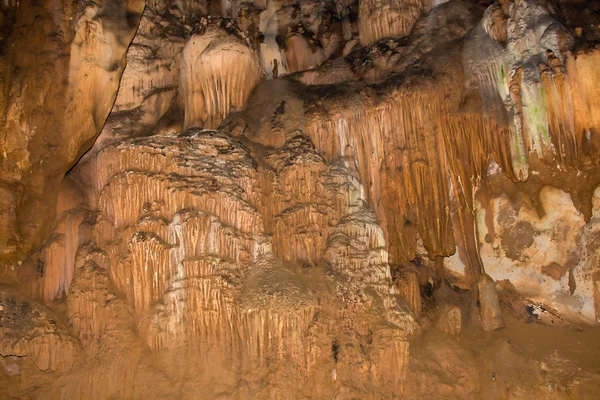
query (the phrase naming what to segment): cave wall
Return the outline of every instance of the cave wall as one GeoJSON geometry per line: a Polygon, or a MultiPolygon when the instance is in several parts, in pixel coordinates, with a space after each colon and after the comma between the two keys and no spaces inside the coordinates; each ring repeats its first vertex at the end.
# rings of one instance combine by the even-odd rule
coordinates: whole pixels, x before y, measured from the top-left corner
{"type": "MultiPolygon", "coordinates": [[[[2,89],[0,185],[0,348],[7,396],[65,398],[196,398],[198,392],[210,398],[416,398],[427,390],[417,385],[428,373],[411,368],[410,340],[431,326],[424,297],[427,290],[466,292],[466,300],[440,306],[436,329],[456,337],[464,327],[493,332],[506,324],[499,305],[510,291],[528,307],[548,308],[560,322],[598,324],[600,314],[599,185],[600,64],[593,12],[577,3],[524,0],[512,2],[308,1],[243,1],[19,2],[3,6],[0,62],[2,89]]],[[[485,390],[470,382],[474,395],[485,390]]]]}

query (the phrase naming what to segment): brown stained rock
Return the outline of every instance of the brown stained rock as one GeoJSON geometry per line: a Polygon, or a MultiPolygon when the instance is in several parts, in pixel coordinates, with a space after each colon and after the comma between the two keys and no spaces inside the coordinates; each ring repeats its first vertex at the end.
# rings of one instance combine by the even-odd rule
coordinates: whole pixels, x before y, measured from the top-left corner
{"type": "Polygon", "coordinates": [[[502,317],[495,283],[493,279],[486,274],[483,274],[478,284],[479,299],[478,297],[480,314],[482,327],[484,331],[492,331],[504,328],[504,322],[502,317]]]}
{"type": "Polygon", "coordinates": [[[361,45],[366,46],[382,38],[398,37],[407,36],[414,24],[421,15],[422,9],[426,12],[430,10],[432,6],[431,2],[427,1],[413,0],[393,0],[389,1],[381,0],[367,0],[359,2],[359,28],[361,45]]]}
{"type": "Polygon", "coordinates": [[[0,225],[10,227],[10,232],[0,231],[0,253],[3,259],[19,259],[46,238],[51,227],[58,186],[65,173],[90,146],[101,129],[114,101],[124,67],[127,48],[135,33],[144,4],[142,0],[120,1],[107,0],[88,4],[80,9],[77,3],[62,3],[58,6],[52,1],[22,1],[17,9],[14,28],[10,36],[5,39],[0,71],[2,86],[2,119],[0,125],[0,145],[3,154],[0,160],[0,185],[8,198],[14,197],[12,206],[0,204],[0,225]]]}
{"type": "Polygon", "coordinates": [[[196,127],[216,129],[229,113],[243,108],[252,90],[265,77],[259,58],[245,34],[239,30],[231,20],[204,18],[191,34],[182,52],[179,76],[180,93],[185,111],[184,129],[196,127]]]}
{"type": "Polygon", "coordinates": [[[562,266],[559,264],[554,262],[548,265],[542,267],[541,272],[546,275],[550,276],[553,279],[558,281],[564,275],[567,270],[567,268],[562,266]]]}
{"type": "Polygon", "coordinates": [[[394,277],[394,282],[400,296],[407,304],[417,318],[420,316],[422,309],[422,305],[418,274],[412,270],[399,270],[394,277]]]}
{"type": "Polygon", "coordinates": [[[506,256],[514,260],[518,260],[521,257],[522,251],[532,246],[534,242],[534,238],[536,233],[532,225],[525,221],[520,221],[508,229],[503,231],[500,237],[502,245],[506,253],[506,256]]]}
{"type": "Polygon", "coordinates": [[[448,335],[458,337],[462,330],[462,314],[461,310],[458,306],[449,304],[443,304],[437,312],[436,328],[448,335]]]}
{"type": "Polygon", "coordinates": [[[0,294],[0,357],[26,357],[32,360],[40,371],[56,371],[67,372],[79,357],[80,347],[76,339],[72,337],[66,325],[52,311],[12,290],[1,289],[0,294]]]}

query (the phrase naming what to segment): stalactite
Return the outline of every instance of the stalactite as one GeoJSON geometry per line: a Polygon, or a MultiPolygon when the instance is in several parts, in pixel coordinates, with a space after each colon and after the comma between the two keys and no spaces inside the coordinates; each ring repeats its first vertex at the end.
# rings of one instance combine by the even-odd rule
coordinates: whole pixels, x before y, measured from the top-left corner
{"type": "Polygon", "coordinates": [[[180,71],[180,91],[185,108],[184,129],[195,127],[208,128],[217,128],[230,112],[242,109],[251,91],[263,78],[263,72],[257,55],[250,45],[245,35],[230,22],[219,19],[215,20],[203,19],[200,24],[191,35],[183,50],[180,71]]]}
{"type": "Polygon", "coordinates": [[[380,39],[389,37],[402,36],[407,36],[413,26],[423,11],[429,11],[433,5],[428,1],[412,0],[393,0],[389,1],[381,0],[368,0],[359,2],[359,24],[360,40],[363,46],[368,45],[380,39]]]}
{"type": "Polygon", "coordinates": [[[486,12],[482,24],[488,35],[496,41],[506,45],[506,49],[498,50],[494,57],[497,63],[487,74],[498,77],[496,89],[509,108],[508,112],[512,115],[511,128],[513,136],[512,143],[513,172],[518,179],[525,180],[532,171],[529,162],[529,157],[538,158],[563,170],[577,166],[578,152],[583,131],[575,129],[572,101],[573,93],[568,84],[569,79],[565,73],[565,62],[570,59],[569,52],[575,44],[570,33],[549,14],[548,10],[535,1],[524,1],[510,7],[508,12],[499,5],[492,5],[486,12]],[[536,25],[535,30],[529,27],[536,25]]]}
{"type": "MultiPolygon", "coordinates": [[[[175,398],[188,396],[251,398],[390,398],[433,390],[454,394],[434,371],[454,372],[467,356],[455,350],[463,328],[500,329],[516,317],[549,314],[553,322],[598,322],[600,299],[600,194],[598,118],[597,52],[575,49],[573,36],[552,15],[547,4],[532,0],[494,3],[489,7],[464,1],[381,0],[166,2],[151,0],[129,52],[119,94],[99,95],[119,81],[124,56],[114,61],[127,39],[109,30],[110,10],[128,14],[123,30],[131,31],[137,20],[139,3],[85,5],[78,20],[65,80],[67,101],[68,130],[81,121],[81,130],[112,132],[74,166],[59,193],[52,234],[20,263],[0,264],[0,278],[10,275],[21,290],[56,312],[0,287],[0,364],[11,377],[21,364],[51,382],[10,396],[53,398],[175,398]],[[434,333],[412,341],[421,330],[436,329],[452,337],[434,333]],[[114,105],[108,123],[103,124],[108,105],[114,105]],[[87,112],[90,99],[105,99],[87,112]],[[200,17],[204,13],[233,18],[200,17]],[[99,67],[115,75],[97,74],[99,67]]],[[[0,182],[0,212],[8,217],[8,229],[0,227],[1,259],[20,248],[16,218],[22,204],[13,191],[28,164],[50,161],[24,152],[8,164],[9,180],[0,182]]],[[[14,110],[24,106],[12,85],[0,97],[7,100],[6,125],[28,135],[46,109],[35,102],[30,121],[14,110]]],[[[502,376],[493,387],[476,386],[453,397],[484,396],[509,381],[504,374],[514,353],[501,347],[501,363],[486,353],[485,373],[502,376]]],[[[42,137],[43,147],[59,149],[56,177],[73,153],[90,146],[77,134],[67,144],[42,137]]],[[[22,151],[29,143],[7,136],[9,153],[22,151]]],[[[64,92],[42,93],[49,103],[64,92]]],[[[478,376],[475,367],[463,375],[478,376]]]]}
{"type": "Polygon", "coordinates": [[[600,148],[598,144],[598,128],[600,124],[600,115],[592,110],[597,110],[600,104],[600,93],[598,87],[594,83],[598,78],[600,73],[596,67],[600,56],[597,52],[590,53],[583,50],[573,52],[571,56],[567,57],[565,64],[567,73],[565,85],[568,91],[568,98],[562,100],[561,104],[570,104],[572,112],[573,125],[573,132],[577,140],[579,159],[583,165],[597,164],[600,159],[600,148]]]}
{"type": "Polygon", "coordinates": [[[322,124],[310,123],[308,133],[320,151],[328,158],[344,155],[357,159],[361,178],[368,189],[368,197],[387,234],[390,249],[395,249],[393,255],[396,260],[414,259],[416,231],[421,235],[430,254],[452,254],[454,250],[454,240],[448,212],[448,185],[442,116],[447,106],[439,98],[445,94],[404,93],[399,91],[391,93],[379,107],[368,108],[362,112],[347,111],[341,115],[332,115],[332,123],[322,124]],[[327,134],[329,129],[335,129],[338,137],[327,134]],[[400,226],[405,228],[390,230],[390,226],[400,226]],[[442,218],[427,219],[434,214],[442,218]],[[396,204],[392,208],[387,205],[396,204]]]}

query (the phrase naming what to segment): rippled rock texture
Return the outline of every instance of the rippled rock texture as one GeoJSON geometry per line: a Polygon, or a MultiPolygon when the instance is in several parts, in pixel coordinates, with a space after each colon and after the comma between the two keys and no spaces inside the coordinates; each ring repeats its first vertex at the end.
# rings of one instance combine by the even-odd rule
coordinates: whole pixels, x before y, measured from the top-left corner
{"type": "Polygon", "coordinates": [[[487,398],[571,398],[597,392],[600,372],[576,350],[540,359],[518,333],[537,332],[536,346],[544,346],[548,332],[521,327],[527,322],[570,338],[577,326],[593,359],[600,352],[589,335],[600,320],[600,168],[600,64],[598,16],[594,3],[526,0],[494,2],[383,0],[130,1],[61,2],[49,1],[4,2],[1,9],[0,70],[2,113],[0,137],[0,398],[218,398],[222,399],[487,398]]]}

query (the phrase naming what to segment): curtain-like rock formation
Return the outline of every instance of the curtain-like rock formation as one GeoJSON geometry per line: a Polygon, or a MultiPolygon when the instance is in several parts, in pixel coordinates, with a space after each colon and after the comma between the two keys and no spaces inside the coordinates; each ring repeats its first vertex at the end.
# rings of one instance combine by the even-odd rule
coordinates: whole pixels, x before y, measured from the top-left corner
{"type": "MultiPolygon", "coordinates": [[[[98,212],[87,243],[80,251],[69,290],[68,312],[75,329],[84,342],[107,341],[114,324],[101,302],[120,302],[110,286],[92,290],[91,283],[111,281],[131,306],[141,339],[154,350],[185,354],[192,347],[198,360],[208,360],[217,354],[240,368],[252,368],[254,376],[276,366],[279,379],[300,390],[327,369],[341,382],[359,379],[368,386],[369,376],[380,384],[379,393],[388,393],[402,389],[408,354],[407,337],[417,329],[413,315],[394,292],[382,232],[364,202],[361,185],[343,163],[333,163],[329,168],[316,156],[308,137],[293,136],[286,147],[265,158],[276,167],[260,167],[242,144],[214,131],[191,129],[178,136],[157,136],[109,145],[81,168],[81,177],[87,176],[89,204],[97,204],[98,212]],[[313,201],[321,201],[333,219],[322,223],[323,228],[336,224],[331,236],[320,241],[297,224],[304,221],[304,212],[295,217],[280,218],[313,201]],[[321,163],[323,169],[305,182],[322,182],[320,191],[292,184],[300,178],[277,169],[277,165],[295,166],[289,161],[295,159],[297,174],[307,161],[321,163]],[[303,267],[301,263],[316,262],[327,257],[334,271],[328,273],[322,266],[303,267]],[[340,254],[346,241],[353,241],[358,253],[344,257],[340,254]],[[370,375],[356,376],[353,363],[366,363],[370,375]],[[372,343],[359,354],[352,348],[367,335],[372,343]],[[265,230],[279,227],[289,233],[271,238],[265,230]],[[332,342],[339,346],[332,358],[332,342]],[[272,228],[265,227],[264,219],[272,221],[272,228]],[[292,239],[287,245],[274,244],[292,239]]],[[[200,375],[193,385],[206,385],[206,375],[200,375]]],[[[183,374],[192,377],[194,368],[183,374]]]]}
{"type": "Polygon", "coordinates": [[[363,46],[369,45],[383,38],[398,37],[407,36],[415,23],[418,19],[423,11],[428,12],[432,6],[428,0],[423,2],[419,0],[414,1],[410,0],[367,0],[359,2],[359,25],[360,41],[363,46]]]}
{"type": "Polygon", "coordinates": [[[229,113],[243,108],[250,92],[264,76],[258,57],[245,35],[235,27],[231,21],[218,19],[204,19],[191,35],[183,50],[180,71],[180,90],[185,110],[184,129],[195,127],[208,128],[216,128],[229,113]]]}
{"type": "Polygon", "coordinates": [[[5,2],[0,15],[3,124],[0,151],[0,398],[235,398],[239,399],[454,398],[579,398],[599,390],[596,337],[600,311],[599,189],[600,67],[593,11],[587,2],[502,1],[488,5],[458,0],[443,2],[348,0],[156,1],[95,3],[5,2]],[[552,336],[570,344],[568,349],[557,345],[552,336]]]}

